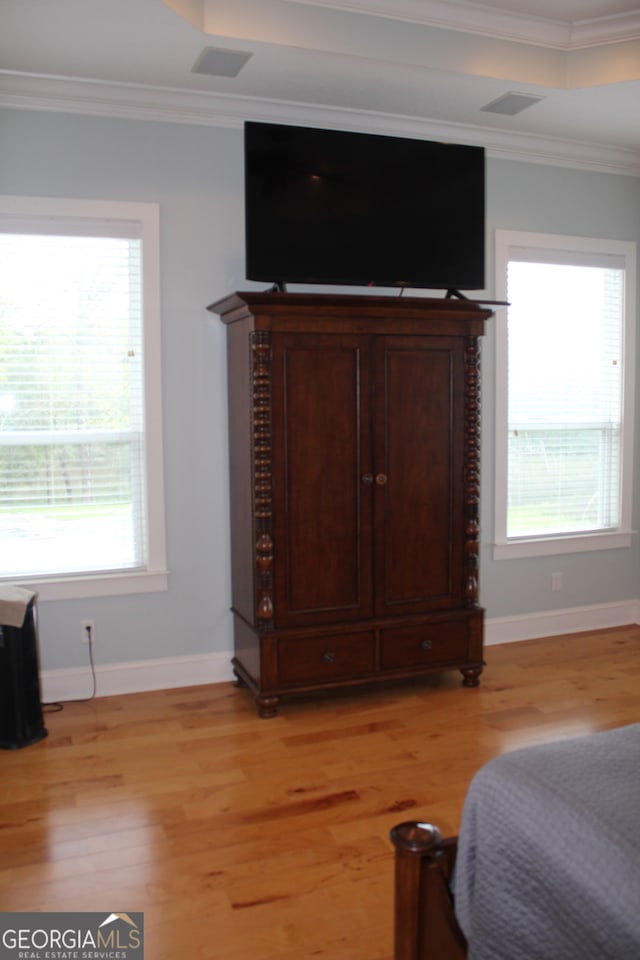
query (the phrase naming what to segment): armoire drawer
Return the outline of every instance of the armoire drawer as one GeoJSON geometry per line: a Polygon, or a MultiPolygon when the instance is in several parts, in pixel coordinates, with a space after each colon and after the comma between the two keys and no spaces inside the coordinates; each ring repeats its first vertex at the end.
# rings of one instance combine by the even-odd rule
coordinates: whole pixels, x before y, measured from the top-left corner
{"type": "Polygon", "coordinates": [[[455,620],[428,624],[422,624],[384,629],[380,631],[381,649],[381,670],[388,670],[423,666],[465,659],[468,655],[469,637],[467,620],[455,620]]]}
{"type": "Polygon", "coordinates": [[[372,673],[374,669],[374,635],[372,631],[347,634],[326,634],[310,637],[300,637],[282,638],[278,639],[278,681],[283,685],[306,683],[328,683],[340,679],[346,679],[372,673]]]}

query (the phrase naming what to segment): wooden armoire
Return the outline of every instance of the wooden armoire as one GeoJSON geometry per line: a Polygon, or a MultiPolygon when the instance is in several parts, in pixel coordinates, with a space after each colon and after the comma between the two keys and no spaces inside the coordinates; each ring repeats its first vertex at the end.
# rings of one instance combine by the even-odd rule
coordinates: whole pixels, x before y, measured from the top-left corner
{"type": "Polygon", "coordinates": [[[461,669],[464,686],[477,686],[483,665],[483,611],[478,604],[479,402],[479,338],[492,311],[470,300],[343,295],[244,292],[232,294],[208,307],[227,325],[234,649],[233,668],[239,684],[252,689],[261,717],[274,716],[283,695],[411,677],[454,668],[461,669]]]}

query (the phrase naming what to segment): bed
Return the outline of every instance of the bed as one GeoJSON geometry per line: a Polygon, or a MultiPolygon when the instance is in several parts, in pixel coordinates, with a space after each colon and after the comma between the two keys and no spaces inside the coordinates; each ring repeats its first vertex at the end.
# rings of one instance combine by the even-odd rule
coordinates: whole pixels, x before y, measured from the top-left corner
{"type": "Polygon", "coordinates": [[[395,960],[640,960],[640,723],[597,734],[519,749],[491,760],[474,776],[467,793],[458,837],[443,839],[436,827],[428,823],[407,822],[396,825],[390,835],[395,848],[395,960]]]}

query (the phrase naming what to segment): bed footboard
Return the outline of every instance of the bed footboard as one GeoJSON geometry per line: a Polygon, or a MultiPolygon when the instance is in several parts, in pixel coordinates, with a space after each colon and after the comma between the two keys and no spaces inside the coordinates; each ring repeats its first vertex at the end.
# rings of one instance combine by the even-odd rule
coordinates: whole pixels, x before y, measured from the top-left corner
{"type": "Polygon", "coordinates": [[[394,960],[466,960],[467,954],[466,940],[456,920],[449,884],[454,866],[457,847],[457,838],[442,839],[440,831],[432,824],[417,822],[403,822],[391,830],[391,840],[395,848],[395,875],[394,960]]]}

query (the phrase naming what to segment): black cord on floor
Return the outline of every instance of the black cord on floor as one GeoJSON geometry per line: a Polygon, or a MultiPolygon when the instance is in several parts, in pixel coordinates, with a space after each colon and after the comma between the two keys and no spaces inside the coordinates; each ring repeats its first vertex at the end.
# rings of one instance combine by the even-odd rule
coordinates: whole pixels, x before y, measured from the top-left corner
{"type": "Polygon", "coordinates": [[[88,638],[88,649],[93,688],[92,693],[89,697],[41,704],[44,713],[53,713],[62,711],[65,704],[89,702],[96,698],[97,686],[95,667],[93,653],[93,637],[89,626],[87,630],[88,638]]]}

